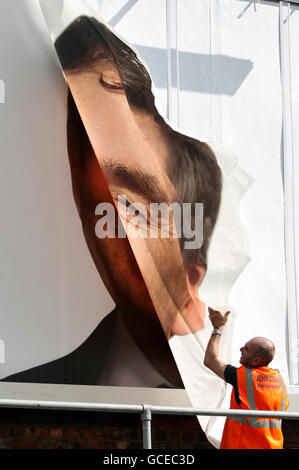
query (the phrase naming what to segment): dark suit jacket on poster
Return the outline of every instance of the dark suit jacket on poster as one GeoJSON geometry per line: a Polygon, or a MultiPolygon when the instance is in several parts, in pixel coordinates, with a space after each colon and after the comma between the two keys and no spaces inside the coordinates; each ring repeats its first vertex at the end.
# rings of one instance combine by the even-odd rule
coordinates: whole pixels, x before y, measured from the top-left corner
{"type": "Polygon", "coordinates": [[[69,354],[63,357],[18,373],[8,376],[0,381],[6,382],[41,383],[60,384],[118,386],[152,387],[175,388],[153,366],[136,344],[128,332],[120,316],[115,309],[103,319],[94,331],[79,347],[69,354]]]}

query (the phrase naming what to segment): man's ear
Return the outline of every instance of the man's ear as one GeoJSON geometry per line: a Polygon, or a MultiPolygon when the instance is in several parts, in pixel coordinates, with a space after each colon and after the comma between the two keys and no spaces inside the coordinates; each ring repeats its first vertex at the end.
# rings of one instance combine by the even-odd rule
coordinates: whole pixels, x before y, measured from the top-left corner
{"type": "Polygon", "coordinates": [[[198,290],[204,278],[206,271],[206,269],[202,266],[196,263],[193,263],[185,267],[186,275],[187,282],[189,291],[193,299],[198,299],[198,290]]]}

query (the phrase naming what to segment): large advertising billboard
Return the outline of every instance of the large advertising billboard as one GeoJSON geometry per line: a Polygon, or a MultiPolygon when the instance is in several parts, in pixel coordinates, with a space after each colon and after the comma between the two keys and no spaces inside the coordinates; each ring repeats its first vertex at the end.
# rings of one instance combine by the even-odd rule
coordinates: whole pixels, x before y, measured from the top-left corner
{"type": "MultiPolygon", "coordinates": [[[[203,409],[225,406],[226,384],[203,365],[204,354],[212,329],[208,316],[208,306],[231,312],[221,343],[221,358],[228,363],[236,358],[236,350],[252,335],[271,336],[278,348],[277,365],[288,383],[287,334],[280,335],[287,327],[284,223],[285,219],[285,198],[280,177],[280,141],[276,132],[281,124],[279,61],[273,56],[274,86],[266,97],[264,87],[257,98],[263,103],[273,102],[258,126],[255,106],[248,106],[246,133],[242,93],[248,92],[250,72],[261,67],[247,42],[242,42],[244,51],[234,49],[237,58],[214,51],[209,63],[204,53],[184,52],[198,44],[182,38],[181,68],[174,85],[173,70],[169,71],[168,114],[160,100],[164,70],[157,70],[159,52],[154,39],[151,55],[141,26],[136,27],[139,33],[131,32],[130,18],[123,32],[113,27],[117,21],[107,21],[109,7],[103,2],[103,16],[87,2],[80,0],[42,0],[38,2],[2,2],[1,33],[6,40],[1,46],[4,92],[1,114],[2,142],[2,212],[3,222],[1,254],[1,344],[2,348],[1,383],[113,387],[129,387],[134,397],[136,388],[185,390],[192,404],[203,409]],[[180,91],[180,121],[169,112],[173,87],[180,91]],[[265,134],[267,116],[271,121],[271,136],[264,145],[257,140],[265,134]],[[247,144],[248,153],[239,159],[232,148],[243,151],[247,144]],[[209,116],[213,117],[214,134],[208,132],[209,116]],[[240,144],[239,130],[248,140],[243,148],[240,144]],[[134,45],[137,34],[147,45],[134,45]],[[23,28],[18,28],[19,17],[26,18],[23,28]],[[233,80],[221,72],[231,70],[233,80]],[[213,74],[209,87],[207,69],[213,74]],[[216,76],[221,85],[212,86],[216,76]],[[271,164],[271,176],[264,169],[271,164]],[[183,77],[186,70],[193,78],[183,77]]],[[[217,25],[219,10],[208,11],[210,1],[196,6],[179,1],[181,20],[191,37],[194,31],[190,11],[203,19],[209,12],[217,25]]],[[[221,421],[202,417],[198,420],[212,442],[217,443],[221,421]]],[[[162,2],[153,2],[153,8],[144,0],[135,18],[144,19],[150,7],[158,15],[162,2]]],[[[173,57],[170,34],[166,40],[170,63],[173,57]]],[[[273,23],[279,16],[275,7],[269,14],[273,23]]],[[[225,50],[228,39],[224,34],[220,41],[225,50]]],[[[243,2],[235,1],[236,13],[243,2]]],[[[235,34],[241,34],[237,23],[235,34]]]]}

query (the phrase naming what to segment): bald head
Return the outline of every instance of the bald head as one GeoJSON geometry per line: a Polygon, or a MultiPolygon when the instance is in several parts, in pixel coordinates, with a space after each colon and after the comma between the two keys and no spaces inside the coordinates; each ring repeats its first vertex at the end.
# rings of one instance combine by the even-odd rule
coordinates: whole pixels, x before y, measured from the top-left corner
{"type": "Polygon", "coordinates": [[[266,366],[273,360],[275,353],[275,347],[272,341],[266,338],[262,337],[254,337],[251,341],[253,346],[255,349],[255,355],[260,357],[261,358],[263,363],[259,364],[262,365],[266,366]]]}
{"type": "Polygon", "coordinates": [[[246,366],[251,367],[267,366],[271,362],[274,357],[275,353],[275,347],[272,341],[266,338],[262,337],[254,337],[249,341],[240,349],[242,354],[240,359],[240,363],[246,366]]]}

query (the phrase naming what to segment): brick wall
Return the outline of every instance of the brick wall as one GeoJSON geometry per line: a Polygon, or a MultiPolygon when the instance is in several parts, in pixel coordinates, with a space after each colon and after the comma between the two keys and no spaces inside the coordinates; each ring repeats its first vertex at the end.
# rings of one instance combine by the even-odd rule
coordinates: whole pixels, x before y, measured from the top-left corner
{"type": "MultiPolygon", "coordinates": [[[[97,413],[85,412],[36,410],[0,409],[0,449],[128,449],[142,449],[142,426],[140,414],[97,413]]],[[[213,449],[201,430],[196,417],[154,415],[152,423],[152,443],[153,449],[213,449]]],[[[285,448],[299,448],[299,421],[284,421],[283,428],[285,439],[285,448]]]]}
{"type": "MultiPolygon", "coordinates": [[[[84,412],[36,410],[0,409],[0,448],[58,448],[79,449],[83,448],[114,449],[137,449],[142,448],[142,422],[139,414],[100,413],[84,412]]],[[[207,441],[204,434],[201,430],[195,417],[160,416],[154,415],[152,423],[152,440],[153,448],[182,448],[207,448],[211,447],[207,441]]]]}

